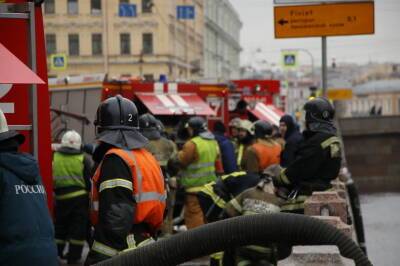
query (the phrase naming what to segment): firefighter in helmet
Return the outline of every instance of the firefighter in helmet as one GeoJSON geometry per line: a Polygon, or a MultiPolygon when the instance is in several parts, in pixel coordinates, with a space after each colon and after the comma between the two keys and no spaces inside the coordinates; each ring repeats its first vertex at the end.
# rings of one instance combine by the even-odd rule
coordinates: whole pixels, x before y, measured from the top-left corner
{"type": "MultiPolygon", "coordinates": [[[[172,158],[177,155],[177,148],[175,143],[165,137],[161,135],[163,130],[163,126],[162,122],[156,119],[153,115],[147,113],[139,116],[139,123],[140,131],[149,141],[145,148],[156,158],[160,165],[164,175],[165,181],[172,185],[174,178],[171,178],[172,171],[169,171],[168,166],[168,161],[172,158]]],[[[170,186],[167,187],[168,194],[167,201],[167,216],[163,224],[162,229],[163,234],[172,234],[173,230],[173,212],[175,192],[175,187],[170,186]]]]}
{"type": "Polygon", "coordinates": [[[247,148],[253,144],[254,140],[254,138],[252,128],[252,123],[248,120],[240,120],[240,122],[238,126],[238,139],[237,160],[237,165],[242,169],[243,169],[242,160],[243,160],[243,156],[247,148]]]}
{"type": "Polygon", "coordinates": [[[109,258],[124,251],[145,245],[153,241],[152,237],[162,225],[165,206],[166,195],[164,187],[164,179],[157,160],[144,148],[148,143],[147,139],[138,132],[139,125],[137,108],[133,102],[118,95],[102,102],[98,108],[95,122],[98,145],[93,155],[94,160],[99,163],[92,180],[91,203],[91,221],[94,227],[94,239],[85,264],[90,265],[109,258]]]}
{"type": "Polygon", "coordinates": [[[222,166],[218,144],[215,139],[213,134],[207,130],[207,122],[204,118],[196,116],[189,119],[186,126],[191,139],[185,143],[181,151],[179,151],[176,159],[175,159],[181,168],[181,176],[178,182],[185,188],[184,215],[185,223],[188,229],[190,229],[201,225],[206,222],[196,194],[206,184],[212,181],[215,181],[217,177],[216,172],[222,173],[222,166]]]}
{"type": "Polygon", "coordinates": [[[177,154],[177,148],[174,142],[171,141],[166,138],[161,136],[161,128],[160,123],[152,114],[147,113],[139,116],[139,125],[140,131],[149,141],[145,148],[151,153],[152,153],[159,163],[163,171],[164,175],[167,175],[167,164],[170,159],[177,154]]]}
{"type": "Polygon", "coordinates": [[[18,266],[27,265],[38,266],[45,265],[54,266],[58,265],[57,256],[57,251],[54,239],[54,233],[53,226],[47,206],[47,201],[46,192],[39,171],[39,167],[37,162],[33,156],[18,151],[19,147],[25,142],[25,136],[15,131],[9,129],[6,119],[0,108],[0,240],[0,265],[14,265],[18,266]]]}
{"type": "Polygon", "coordinates": [[[238,147],[239,145],[239,141],[238,137],[239,133],[239,128],[241,119],[238,117],[237,117],[230,120],[229,125],[229,130],[230,140],[233,144],[234,146],[235,154],[237,154],[238,147]]]}
{"type": "Polygon", "coordinates": [[[260,173],[266,168],[271,165],[280,163],[281,145],[273,139],[272,134],[272,128],[271,124],[266,121],[259,120],[253,124],[252,129],[255,138],[255,142],[245,150],[242,161],[242,169],[250,173],[260,173]]]}
{"type": "Polygon", "coordinates": [[[81,137],[75,130],[71,130],[64,133],[61,142],[61,147],[53,154],[53,169],[54,189],[56,202],[55,207],[55,234],[59,257],[67,259],[68,264],[75,264],[80,260],[85,241],[87,234],[87,225],[89,217],[88,209],[91,171],[92,165],[91,160],[83,154],[82,149],[81,137]],[[64,249],[67,242],[69,243],[68,253],[64,257],[64,249]]]}
{"type": "Polygon", "coordinates": [[[282,170],[275,166],[273,171],[274,183],[278,186],[287,191],[287,203],[282,207],[282,211],[300,213],[304,213],[304,202],[307,197],[311,195],[313,191],[323,191],[331,188],[331,181],[338,176],[341,164],[341,146],[340,141],[336,134],[336,129],[333,122],[335,111],[331,103],[326,98],[318,97],[307,102],[304,107],[306,114],[305,118],[306,128],[303,133],[304,140],[300,145],[295,156],[295,160],[282,170]]]}

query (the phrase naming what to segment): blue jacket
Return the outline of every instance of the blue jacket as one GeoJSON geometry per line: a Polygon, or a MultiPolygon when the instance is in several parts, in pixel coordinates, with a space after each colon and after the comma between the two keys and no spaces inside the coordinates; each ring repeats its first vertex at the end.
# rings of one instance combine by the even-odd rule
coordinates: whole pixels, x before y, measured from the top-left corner
{"type": "Polygon", "coordinates": [[[229,174],[234,172],[238,170],[235,153],[234,147],[232,143],[228,138],[221,134],[215,133],[214,134],[216,139],[219,145],[219,146],[221,153],[221,159],[223,164],[224,172],[225,174],[229,174]]]}
{"type": "Polygon", "coordinates": [[[299,147],[299,146],[303,141],[303,137],[299,130],[298,126],[291,115],[285,115],[281,117],[280,122],[286,123],[287,129],[284,137],[285,141],[285,146],[281,154],[281,161],[280,163],[282,167],[286,167],[296,159],[296,152],[299,147]]]}
{"type": "Polygon", "coordinates": [[[45,190],[42,184],[37,163],[32,156],[15,152],[0,152],[0,265],[18,266],[22,265],[38,266],[45,265],[49,266],[58,265],[57,258],[57,252],[54,240],[54,234],[53,225],[48,211],[45,190]]]}

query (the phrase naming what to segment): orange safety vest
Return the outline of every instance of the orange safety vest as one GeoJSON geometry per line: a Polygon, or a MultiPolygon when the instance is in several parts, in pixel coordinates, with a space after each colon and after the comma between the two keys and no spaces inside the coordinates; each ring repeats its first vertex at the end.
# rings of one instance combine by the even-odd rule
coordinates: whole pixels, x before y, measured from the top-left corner
{"type": "MultiPolygon", "coordinates": [[[[166,203],[166,194],[164,184],[164,179],[159,165],[154,157],[149,152],[144,149],[132,150],[132,151],[113,148],[108,151],[105,156],[110,154],[114,154],[120,157],[130,168],[132,175],[132,179],[133,189],[132,193],[135,200],[136,204],[133,220],[133,224],[145,223],[149,225],[152,230],[157,230],[162,225],[166,203]]],[[[96,225],[98,222],[99,200],[99,182],[101,163],[97,168],[93,178],[92,190],[91,193],[91,219],[92,225],[96,225]]]]}
{"type": "Polygon", "coordinates": [[[256,143],[251,146],[255,149],[258,158],[259,166],[259,170],[261,171],[271,165],[280,163],[280,156],[282,148],[280,147],[282,146],[277,143],[266,144],[260,143],[256,143]]]}

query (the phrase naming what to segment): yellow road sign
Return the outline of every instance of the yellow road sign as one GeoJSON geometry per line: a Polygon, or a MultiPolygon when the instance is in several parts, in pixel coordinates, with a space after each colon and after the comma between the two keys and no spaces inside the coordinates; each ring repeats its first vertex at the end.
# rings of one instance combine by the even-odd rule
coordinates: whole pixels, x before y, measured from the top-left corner
{"type": "Polygon", "coordinates": [[[352,90],[350,89],[340,89],[334,88],[336,89],[331,88],[327,90],[327,95],[328,99],[335,100],[347,100],[352,99],[352,90]]]}
{"type": "Polygon", "coordinates": [[[349,35],[374,34],[374,2],[354,2],[352,3],[343,3],[311,5],[283,6],[274,6],[275,30],[275,38],[281,38],[312,37],[349,35]]]}

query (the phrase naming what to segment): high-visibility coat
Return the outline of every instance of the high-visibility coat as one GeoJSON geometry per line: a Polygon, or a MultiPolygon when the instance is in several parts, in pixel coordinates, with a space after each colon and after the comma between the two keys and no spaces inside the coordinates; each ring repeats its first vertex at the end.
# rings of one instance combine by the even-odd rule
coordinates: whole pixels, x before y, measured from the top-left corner
{"type": "Polygon", "coordinates": [[[54,187],[56,190],[56,194],[55,198],[58,200],[68,199],[87,194],[85,181],[84,178],[84,154],[66,154],[59,152],[55,152],[53,159],[53,169],[54,187]],[[68,187],[73,187],[77,188],[74,191],[62,194],[57,193],[57,189],[64,188],[68,187]]]}
{"type": "Polygon", "coordinates": [[[149,152],[144,149],[131,150],[131,151],[113,148],[108,151],[105,156],[112,154],[119,156],[126,164],[132,172],[132,184],[123,179],[116,179],[112,180],[116,184],[111,184],[106,181],[99,185],[99,178],[101,175],[101,163],[98,167],[93,178],[93,182],[91,194],[91,221],[94,226],[98,223],[99,193],[106,185],[107,188],[126,186],[131,189],[136,204],[133,218],[132,219],[133,224],[145,223],[149,225],[151,230],[156,230],[162,225],[164,212],[166,205],[166,194],[164,184],[164,179],[159,165],[153,156],[149,152]]]}
{"type": "Polygon", "coordinates": [[[261,143],[259,142],[252,145],[252,146],[256,152],[257,157],[258,159],[259,171],[261,171],[271,165],[280,163],[280,155],[282,150],[281,146],[278,143],[270,141],[272,142],[265,143],[261,143]]]}
{"type": "Polygon", "coordinates": [[[196,145],[196,149],[199,157],[196,161],[187,166],[182,175],[181,183],[187,192],[196,192],[204,185],[208,183],[216,180],[216,169],[215,165],[219,154],[219,149],[218,144],[215,140],[205,139],[198,136],[191,139],[192,142],[196,145]]]}

